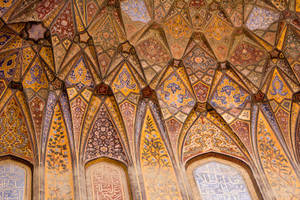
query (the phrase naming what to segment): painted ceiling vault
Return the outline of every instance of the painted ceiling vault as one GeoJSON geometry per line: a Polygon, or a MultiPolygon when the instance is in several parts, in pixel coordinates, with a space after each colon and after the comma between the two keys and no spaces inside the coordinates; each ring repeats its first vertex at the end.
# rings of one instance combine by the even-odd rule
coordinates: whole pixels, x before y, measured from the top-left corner
{"type": "MultiPolygon", "coordinates": [[[[300,0],[0,0],[0,157],[9,155],[23,159],[33,165],[33,199],[51,199],[55,200],[88,199],[85,189],[85,167],[99,158],[112,165],[98,164],[100,168],[87,167],[87,175],[105,177],[111,170],[111,193],[105,193],[105,181],[97,194],[108,196],[99,199],[138,199],[168,200],[193,199],[185,173],[185,168],[194,158],[211,153],[219,154],[247,163],[263,199],[295,200],[300,198],[300,0]],[[128,178],[129,185],[124,187],[128,178]],[[126,175],[121,170],[127,169],[126,175]]],[[[102,181],[96,177],[89,184],[102,181]]],[[[0,183],[0,200],[3,190],[0,183]]]]}

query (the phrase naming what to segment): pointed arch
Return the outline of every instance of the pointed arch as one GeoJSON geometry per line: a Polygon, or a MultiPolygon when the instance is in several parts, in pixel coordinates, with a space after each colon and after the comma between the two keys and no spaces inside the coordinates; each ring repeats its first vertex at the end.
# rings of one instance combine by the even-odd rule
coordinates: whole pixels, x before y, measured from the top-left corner
{"type": "Polygon", "coordinates": [[[8,197],[13,198],[17,200],[31,200],[33,195],[33,186],[32,188],[33,182],[33,165],[27,161],[21,158],[9,155],[11,156],[0,156],[0,197],[8,197]]]}
{"type": "Polygon", "coordinates": [[[127,168],[122,162],[113,159],[105,158],[97,158],[86,163],[85,168],[85,174],[87,193],[87,198],[91,200],[104,199],[110,199],[129,200],[132,196],[130,190],[129,180],[127,168]]]}
{"type": "Polygon", "coordinates": [[[191,186],[193,199],[198,200],[211,200],[217,197],[226,199],[229,198],[234,197],[239,199],[243,197],[243,199],[263,199],[251,169],[245,162],[237,158],[222,154],[218,153],[205,153],[205,154],[195,157],[187,162],[185,166],[186,171],[190,186],[191,186]],[[238,189],[234,186],[236,184],[238,185],[238,189]],[[226,187],[222,187],[221,185],[226,185],[226,187]]]}

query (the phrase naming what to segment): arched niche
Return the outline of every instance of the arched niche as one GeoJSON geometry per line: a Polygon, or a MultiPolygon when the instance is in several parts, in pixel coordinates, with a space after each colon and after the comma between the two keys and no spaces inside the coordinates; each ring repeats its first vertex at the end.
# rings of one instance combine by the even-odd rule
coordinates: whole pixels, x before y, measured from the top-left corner
{"type": "Polygon", "coordinates": [[[122,163],[118,161],[112,159],[106,158],[98,158],[87,163],[85,167],[86,182],[87,194],[87,200],[100,200],[104,199],[119,200],[128,200],[132,199],[131,196],[128,176],[127,167],[122,163]]]}
{"type": "Polygon", "coordinates": [[[257,185],[250,168],[242,161],[235,158],[215,153],[208,153],[196,157],[188,161],[186,165],[186,171],[189,183],[191,187],[192,191],[192,195],[194,200],[207,200],[230,199],[235,199],[252,200],[263,199],[257,185]]]}
{"type": "Polygon", "coordinates": [[[15,200],[32,200],[32,170],[33,168],[31,164],[23,159],[12,156],[2,156],[0,159],[0,199],[15,200]]]}

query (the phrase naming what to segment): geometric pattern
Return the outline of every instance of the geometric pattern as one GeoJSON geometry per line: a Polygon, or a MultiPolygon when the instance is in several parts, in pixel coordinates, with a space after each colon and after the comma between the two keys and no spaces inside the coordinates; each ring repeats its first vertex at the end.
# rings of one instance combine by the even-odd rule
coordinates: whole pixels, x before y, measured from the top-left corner
{"type": "Polygon", "coordinates": [[[186,69],[189,76],[189,78],[193,86],[194,91],[198,101],[203,102],[205,102],[209,93],[210,88],[217,65],[215,59],[204,50],[197,45],[195,45],[191,51],[185,56],[184,60],[184,64],[186,69]]]}
{"type": "Polygon", "coordinates": [[[180,131],[183,123],[194,106],[196,102],[191,86],[187,79],[187,75],[185,70],[183,66],[177,65],[178,64],[175,59],[173,64],[167,67],[166,72],[156,87],[156,91],[159,104],[162,110],[163,117],[166,121],[166,124],[171,143],[174,149],[176,149],[177,142],[180,131]]]}
{"type": "Polygon", "coordinates": [[[265,66],[266,53],[252,42],[248,41],[249,40],[243,39],[246,41],[242,41],[237,44],[229,60],[235,66],[239,72],[249,79],[255,86],[259,88],[261,84],[265,71],[264,64],[265,66]]]}
{"type": "Polygon", "coordinates": [[[275,115],[275,117],[277,121],[285,140],[286,140],[287,144],[291,147],[290,126],[289,122],[290,120],[290,115],[292,107],[292,96],[293,92],[290,88],[290,87],[279,71],[275,68],[269,83],[269,87],[267,91],[267,97],[270,101],[270,104],[275,115]]]}
{"type": "Polygon", "coordinates": [[[172,68],[170,68],[173,72],[168,75],[167,73],[159,86],[157,90],[158,99],[163,111],[163,115],[165,119],[169,118],[172,114],[173,115],[179,120],[183,122],[187,116],[187,115],[195,104],[195,101],[190,89],[186,86],[182,78],[185,75],[180,73],[180,69],[177,70],[177,72],[172,70],[172,68]]]}
{"type": "Polygon", "coordinates": [[[229,125],[241,140],[250,152],[252,151],[250,136],[250,132],[251,100],[251,94],[245,89],[247,85],[241,84],[243,83],[238,84],[240,80],[238,78],[231,70],[227,70],[224,74],[218,70],[216,73],[215,82],[215,88],[212,88],[211,98],[210,103],[229,125]]]}

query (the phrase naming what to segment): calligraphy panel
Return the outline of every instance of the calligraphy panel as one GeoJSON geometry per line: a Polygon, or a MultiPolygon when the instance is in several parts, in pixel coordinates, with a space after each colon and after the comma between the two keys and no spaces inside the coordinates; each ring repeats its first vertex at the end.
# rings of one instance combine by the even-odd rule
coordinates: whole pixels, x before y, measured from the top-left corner
{"type": "Polygon", "coordinates": [[[128,187],[127,179],[127,175],[122,167],[110,161],[103,161],[94,163],[93,163],[87,167],[86,172],[87,189],[88,193],[88,199],[93,200],[129,200],[130,198],[128,187]]]}

